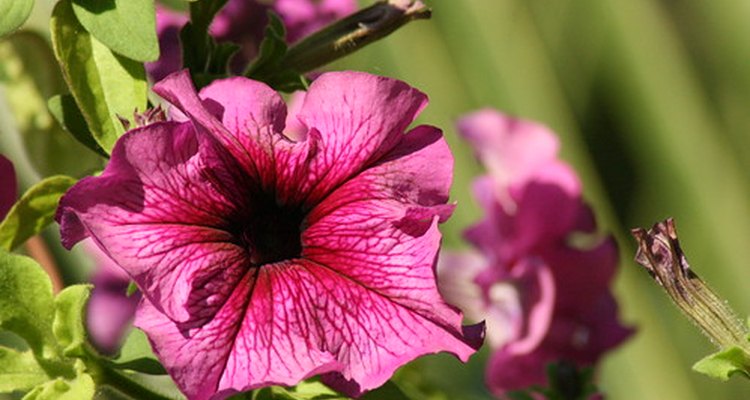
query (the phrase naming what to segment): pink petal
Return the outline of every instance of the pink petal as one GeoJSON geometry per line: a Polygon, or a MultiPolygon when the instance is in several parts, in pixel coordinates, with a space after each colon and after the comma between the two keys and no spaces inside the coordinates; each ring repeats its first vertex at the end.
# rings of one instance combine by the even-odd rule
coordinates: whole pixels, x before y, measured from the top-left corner
{"type": "Polygon", "coordinates": [[[183,330],[144,302],[138,314],[135,324],[148,332],[156,351],[182,390],[192,399],[207,399],[215,392],[220,392],[215,398],[223,398],[235,392],[273,384],[292,385],[312,375],[334,371],[333,382],[343,379],[357,382],[356,390],[346,393],[352,395],[382,385],[397,367],[417,356],[447,348],[465,347],[457,351],[463,359],[473,352],[463,341],[412,310],[392,300],[375,289],[363,287],[360,283],[319,264],[298,260],[269,265],[249,272],[224,306],[212,321],[197,329],[183,330]]]}
{"type": "Polygon", "coordinates": [[[296,91],[290,95],[288,103],[288,112],[285,126],[284,135],[288,137],[293,141],[297,142],[305,140],[307,136],[307,129],[298,118],[298,115],[301,110],[307,93],[303,91],[296,91]]]}
{"type": "MultiPolygon", "coordinates": [[[[384,368],[382,379],[368,377],[358,363],[348,365],[351,371],[343,370],[344,380],[356,382],[361,390],[367,390],[384,382],[397,366],[406,361],[428,352],[451,351],[464,361],[474,350],[477,338],[464,337],[460,326],[461,314],[443,302],[435,286],[434,257],[439,247],[440,235],[436,228],[436,222],[445,212],[438,204],[446,199],[449,175],[440,171],[450,172],[450,162],[440,161],[450,155],[442,139],[411,154],[399,155],[416,146],[409,144],[398,147],[386,161],[367,170],[338,189],[309,215],[310,225],[303,235],[303,257],[330,270],[335,275],[356,284],[389,300],[395,310],[404,310],[426,333],[414,336],[418,332],[406,332],[409,341],[416,345],[390,362],[378,361],[384,368]],[[432,190],[420,192],[413,189],[429,182],[432,190]],[[419,180],[429,173],[428,165],[432,166],[432,181],[419,180]],[[432,341],[423,342],[420,338],[431,330],[432,341]],[[416,214],[409,214],[414,209],[424,210],[416,214]],[[409,215],[419,215],[419,219],[412,219],[409,215]]],[[[435,129],[425,127],[405,136],[416,143],[426,143],[420,137],[428,138],[436,133],[435,129]]],[[[382,348],[393,350],[388,346],[404,346],[396,341],[382,344],[382,348]]],[[[387,322],[390,317],[386,313],[382,318],[387,322]]],[[[387,352],[380,351],[380,359],[387,352]]],[[[377,358],[377,351],[369,356],[377,358]]],[[[399,313],[398,319],[407,318],[399,313]]],[[[375,362],[364,358],[362,362],[375,362]]]]}
{"type": "MultiPolygon", "coordinates": [[[[209,169],[199,153],[195,134],[187,123],[166,122],[153,124],[128,133],[117,142],[109,164],[101,176],[82,179],[61,200],[57,218],[61,225],[63,244],[68,248],[88,235],[119,265],[129,273],[147,297],[172,318],[181,321],[207,319],[216,310],[229,290],[216,281],[236,282],[246,266],[246,251],[234,243],[234,237],[228,232],[238,211],[232,201],[223,195],[228,190],[213,183],[221,181],[212,175],[222,172],[214,166],[209,169]]],[[[212,154],[211,149],[204,146],[202,154],[212,154]]]]}
{"type": "Polygon", "coordinates": [[[322,74],[310,87],[298,117],[311,133],[318,132],[320,136],[317,153],[309,162],[308,173],[300,184],[300,192],[306,195],[308,202],[315,203],[323,198],[344,181],[361,170],[369,163],[381,157],[398,143],[407,127],[427,104],[427,99],[424,94],[400,81],[358,72],[347,71],[322,74]]]}
{"type": "MultiPolygon", "coordinates": [[[[517,336],[508,344],[508,348],[515,352],[522,353],[529,352],[539,345],[547,333],[554,314],[557,289],[554,282],[553,273],[549,265],[538,259],[530,257],[520,261],[514,266],[510,276],[510,282],[516,287],[519,294],[520,304],[523,311],[523,321],[520,325],[522,329],[517,332],[517,336]]],[[[493,304],[493,307],[499,307],[503,304],[493,304]]],[[[490,289],[490,297],[492,293],[490,289]]]]}
{"type": "MultiPolygon", "coordinates": [[[[480,254],[474,251],[454,252],[445,251],[440,254],[437,270],[439,290],[446,302],[460,308],[467,320],[477,322],[484,320],[486,311],[485,304],[481,291],[474,281],[477,275],[487,267],[487,260],[480,254]]],[[[493,329],[488,329],[488,341],[492,341],[493,329]]]]}
{"type": "Polygon", "coordinates": [[[17,184],[15,172],[13,165],[8,159],[1,155],[0,156],[0,181],[2,182],[0,185],[0,222],[4,217],[16,201],[17,195],[17,184]]]}
{"type": "MultiPolygon", "coordinates": [[[[464,231],[464,235],[468,241],[477,246],[480,251],[488,257],[490,264],[505,263],[511,263],[521,252],[516,243],[516,232],[518,228],[512,215],[506,208],[503,203],[498,197],[498,186],[492,177],[487,175],[478,177],[473,183],[473,189],[475,197],[486,215],[481,220],[464,231]]],[[[499,275],[497,279],[503,279],[499,275]]]]}
{"type": "Polygon", "coordinates": [[[514,245],[519,253],[524,253],[535,247],[543,247],[552,242],[560,241],[573,231],[580,215],[582,206],[580,182],[570,167],[562,163],[548,163],[521,187],[511,187],[510,192],[516,203],[516,210],[513,216],[514,234],[514,245]]]}
{"type": "Polygon", "coordinates": [[[559,306],[564,309],[575,309],[585,305],[592,304],[605,293],[609,292],[610,285],[614,277],[619,259],[618,247],[612,236],[604,238],[596,247],[588,249],[577,249],[564,244],[546,247],[542,253],[545,259],[554,266],[556,285],[559,289],[559,306]]]}
{"type": "Polygon", "coordinates": [[[538,170],[539,166],[555,160],[559,147],[559,142],[557,138],[548,128],[533,122],[513,118],[491,109],[484,109],[468,115],[460,119],[457,124],[459,133],[466,138],[476,151],[478,156],[489,172],[498,182],[502,186],[524,182],[538,170]]]}
{"type": "Polygon", "coordinates": [[[558,361],[554,358],[554,354],[550,354],[543,348],[537,348],[533,352],[527,353],[515,353],[507,349],[503,349],[493,353],[487,363],[485,371],[485,380],[490,390],[498,396],[502,396],[507,391],[511,391],[525,389],[533,385],[546,385],[546,367],[549,362],[558,361]]]}
{"type": "Polygon", "coordinates": [[[326,295],[316,296],[314,291],[322,290],[304,268],[289,261],[248,270],[233,292],[212,320],[203,326],[191,329],[183,327],[168,318],[146,301],[142,302],[137,314],[135,324],[147,332],[157,355],[182,391],[192,400],[226,397],[236,392],[274,384],[281,385],[293,385],[311,376],[341,367],[327,348],[325,341],[330,334],[329,327],[317,326],[329,323],[324,315],[312,315],[314,301],[327,302],[333,300],[326,295]],[[295,279],[308,279],[300,283],[295,279]]]}
{"type": "Polygon", "coordinates": [[[265,85],[243,78],[236,78],[219,81],[201,91],[202,102],[196,94],[186,71],[172,75],[155,86],[153,90],[176,106],[192,120],[197,130],[208,132],[220,142],[243,167],[245,171],[265,188],[275,186],[279,198],[285,203],[316,204],[340,184],[362,169],[368,163],[381,157],[400,141],[404,131],[426,104],[426,96],[402,82],[357,72],[334,72],[321,75],[310,87],[298,117],[308,131],[304,142],[292,142],[283,135],[285,114],[280,97],[265,85]]]}

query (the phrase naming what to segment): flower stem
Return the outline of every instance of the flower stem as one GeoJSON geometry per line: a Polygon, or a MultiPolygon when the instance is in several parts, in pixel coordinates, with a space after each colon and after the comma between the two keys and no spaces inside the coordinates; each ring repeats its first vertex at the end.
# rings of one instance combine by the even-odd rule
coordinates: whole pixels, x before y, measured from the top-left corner
{"type": "Polygon", "coordinates": [[[692,320],[715,344],[722,348],[736,346],[743,350],[746,354],[750,355],[750,345],[747,340],[748,330],[727,303],[708,287],[690,268],[680,246],[674,222],[671,218],[656,224],[648,231],[639,228],[631,231],[640,245],[635,260],[645,267],[658,284],[665,290],[672,300],[688,318],[692,320]]]}
{"type": "Polygon", "coordinates": [[[288,50],[282,62],[283,69],[292,69],[299,73],[306,73],[336,60],[388,35],[407,23],[419,19],[429,19],[432,11],[419,0],[386,0],[380,1],[349,16],[309,36],[288,50]]]}

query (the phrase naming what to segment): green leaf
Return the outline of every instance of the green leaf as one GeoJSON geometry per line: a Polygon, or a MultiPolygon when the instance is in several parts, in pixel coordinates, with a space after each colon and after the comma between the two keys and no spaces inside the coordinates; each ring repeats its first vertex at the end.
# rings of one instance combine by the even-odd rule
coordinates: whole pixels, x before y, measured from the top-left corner
{"type": "Polygon", "coordinates": [[[184,67],[190,69],[194,84],[199,88],[204,87],[214,80],[228,76],[228,62],[240,47],[230,43],[217,44],[213,37],[207,32],[214,17],[228,1],[226,0],[206,0],[189,4],[190,16],[190,22],[186,24],[180,32],[180,37],[183,62],[184,67]]]}
{"type": "Polygon", "coordinates": [[[30,188],[12,208],[6,217],[0,224],[0,249],[11,251],[32,236],[38,233],[52,222],[61,196],[75,183],[76,179],[66,176],[53,176],[43,180],[30,188]]]}
{"type": "Polygon", "coordinates": [[[0,346],[0,393],[7,393],[15,391],[26,391],[49,380],[49,377],[36,361],[31,351],[20,351],[0,346]]]}
{"type": "MultiPolygon", "coordinates": [[[[230,399],[237,400],[245,399],[260,400],[345,400],[349,398],[342,395],[331,389],[322,383],[314,379],[312,380],[304,381],[293,387],[288,388],[276,386],[273,386],[253,391],[252,394],[248,393],[242,393],[234,396],[230,399]]],[[[411,400],[395,383],[389,381],[381,387],[365,394],[360,398],[367,400],[411,400]]]]}
{"type": "Polygon", "coordinates": [[[320,382],[316,380],[302,381],[296,386],[288,388],[276,386],[268,387],[253,391],[252,393],[241,393],[232,397],[232,400],[250,399],[255,400],[345,400],[349,398],[337,393],[320,382]]]}
{"type": "Polygon", "coordinates": [[[286,41],[286,35],[284,25],[280,18],[272,12],[269,12],[269,22],[265,29],[265,35],[261,44],[259,54],[248,69],[245,75],[251,78],[265,82],[275,89],[290,92],[296,90],[301,90],[306,88],[307,82],[303,76],[294,70],[282,67],[288,48],[286,41]]]}
{"type": "Polygon", "coordinates": [[[34,0],[0,0],[0,27],[0,37],[19,28],[28,18],[33,8],[34,4],[34,0]]]}
{"type": "Polygon", "coordinates": [[[102,389],[108,389],[113,395],[107,398],[119,399],[125,396],[125,399],[180,400],[184,400],[185,398],[169,375],[151,375],[138,373],[126,370],[105,370],[106,378],[102,383],[102,389]]]}
{"type": "Polygon", "coordinates": [[[51,329],[54,309],[51,283],[45,272],[33,259],[23,256],[13,254],[0,250],[0,304],[0,329],[11,331],[24,339],[37,358],[55,358],[57,351],[51,329]]]}
{"type": "Polygon", "coordinates": [[[143,62],[156,61],[159,56],[159,48],[156,29],[154,0],[73,0],[73,10],[79,22],[91,35],[115,52],[129,58],[143,62]]]}
{"type": "Polygon", "coordinates": [[[274,12],[268,12],[268,23],[265,29],[264,37],[261,43],[259,54],[248,70],[247,75],[251,77],[262,76],[272,73],[275,68],[280,64],[288,48],[286,41],[286,33],[284,25],[280,18],[274,12]]]}
{"type": "Polygon", "coordinates": [[[696,363],[692,367],[695,371],[726,382],[731,376],[737,373],[750,377],[750,360],[745,352],[739,347],[734,346],[712,354],[702,359],[696,363]]]}
{"type": "Polygon", "coordinates": [[[29,31],[20,31],[0,41],[0,82],[12,116],[11,121],[18,129],[27,154],[35,170],[42,176],[61,174],[79,176],[101,166],[101,158],[87,151],[57,123],[48,110],[47,99],[55,94],[67,91],[65,82],[59,69],[53,67],[56,63],[52,49],[45,38],[37,33],[29,31]]]}
{"type": "Polygon", "coordinates": [[[380,387],[374,390],[367,393],[360,398],[363,400],[410,400],[411,398],[404,393],[401,388],[392,381],[389,381],[380,387]]]}
{"type": "Polygon", "coordinates": [[[95,385],[91,376],[84,372],[83,362],[78,360],[75,367],[76,371],[76,375],[70,379],[59,377],[55,379],[38,386],[24,396],[22,400],[86,400],[93,399],[95,392],[95,385]]]}
{"type": "Polygon", "coordinates": [[[72,135],[79,142],[103,157],[108,158],[109,156],[96,141],[88,127],[85,120],[72,95],[56,95],[48,99],[48,108],[59,124],[72,135]]]}
{"type": "Polygon", "coordinates": [[[122,369],[128,369],[149,374],[167,374],[164,368],[159,362],[153,352],[150,344],[145,334],[137,328],[132,328],[123,345],[117,358],[108,362],[115,368],[122,369]]]}
{"type": "Polygon", "coordinates": [[[87,32],[76,19],[69,0],[62,0],[54,7],[51,23],[51,32],[54,51],[68,86],[96,141],[105,151],[110,152],[116,140],[125,132],[118,115],[132,121],[134,111],[147,109],[147,86],[144,69],[142,64],[114,53],[87,32]]]}
{"type": "Polygon", "coordinates": [[[55,314],[52,327],[55,336],[59,345],[63,350],[63,355],[70,357],[84,357],[86,354],[85,346],[87,337],[85,323],[86,305],[89,298],[92,286],[90,285],[74,285],[66,288],[58,294],[54,301],[55,309],[55,314]]]}

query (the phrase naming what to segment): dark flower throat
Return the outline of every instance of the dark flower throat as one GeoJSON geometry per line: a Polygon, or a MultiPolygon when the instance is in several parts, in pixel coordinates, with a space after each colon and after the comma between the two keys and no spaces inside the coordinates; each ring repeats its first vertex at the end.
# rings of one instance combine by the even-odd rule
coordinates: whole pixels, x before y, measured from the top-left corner
{"type": "Polygon", "coordinates": [[[304,217],[303,212],[297,207],[278,205],[272,196],[266,196],[253,204],[252,214],[246,219],[246,223],[241,234],[242,243],[247,246],[252,264],[257,266],[300,257],[302,248],[301,243],[301,227],[304,217]]]}

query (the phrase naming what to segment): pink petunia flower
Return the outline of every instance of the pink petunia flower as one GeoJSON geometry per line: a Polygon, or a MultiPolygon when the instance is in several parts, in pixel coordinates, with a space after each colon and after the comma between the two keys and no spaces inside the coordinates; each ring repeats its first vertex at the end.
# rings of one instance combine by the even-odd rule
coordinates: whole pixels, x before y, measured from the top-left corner
{"type": "Polygon", "coordinates": [[[94,287],[87,305],[86,325],[89,336],[94,346],[100,351],[107,354],[114,354],[120,346],[131,325],[141,294],[137,292],[127,296],[127,289],[130,282],[129,275],[108,257],[90,240],[86,240],[85,249],[94,261],[95,265],[95,270],[90,280],[94,287]]]}
{"type": "Polygon", "coordinates": [[[232,393],[272,384],[291,385],[319,373],[330,386],[352,396],[382,385],[399,366],[423,354],[448,351],[465,361],[482,342],[483,326],[461,327],[461,313],[444,303],[437,289],[434,268],[441,237],[436,225],[450,216],[453,207],[446,204],[452,173],[452,157],[439,129],[423,125],[404,132],[427,103],[426,96],[402,82],[362,73],[348,72],[322,74],[311,86],[297,115],[306,132],[296,131],[296,142],[285,135],[286,106],[279,95],[264,84],[240,77],[215,81],[197,94],[186,71],[179,72],[158,83],[153,90],[177,108],[174,121],[155,123],[126,133],[117,143],[108,166],[100,176],[83,179],[62,198],[58,214],[64,245],[70,247],[88,235],[135,280],[147,300],[139,304],[135,324],[146,332],[163,364],[190,399],[224,398],[232,393]]]}
{"type": "MultiPolygon", "coordinates": [[[[217,14],[210,28],[210,33],[219,43],[232,42],[242,47],[231,61],[231,69],[236,73],[240,73],[257,54],[267,21],[267,14],[269,10],[279,15],[287,29],[287,41],[293,43],[330,23],[355,11],[356,7],[356,0],[275,0],[269,1],[247,0],[229,0],[223,9],[217,14]]],[[[180,46],[179,33],[188,20],[188,15],[159,6],[157,10],[157,30],[161,53],[159,60],[145,65],[153,80],[158,81],[182,67],[182,58],[180,46]]]]}
{"type": "Polygon", "coordinates": [[[508,117],[492,110],[483,110],[465,117],[458,124],[459,132],[470,142],[488,173],[475,182],[475,193],[486,214],[484,219],[466,231],[466,238],[479,250],[460,253],[447,253],[441,256],[440,273],[441,291],[451,303],[461,306],[469,318],[476,320],[486,319],[488,341],[493,351],[486,370],[487,385],[498,395],[533,385],[546,385],[545,366],[551,362],[566,360],[581,366],[594,365],[603,353],[621,343],[633,332],[617,320],[617,305],[609,289],[618,261],[617,247],[611,235],[602,239],[596,235],[596,225],[592,211],[582,200],[580,181],[572,169],[557,158],[559,143],[554,134],[541,125],[508,117]]]}
{"type": "Polygon", "coordinates": [[[0,222],[4,218],[15,202],[17,197],[17,184],[15,172],[13,165],[10,160],[1,155],[0,156],[0,222]]]}

